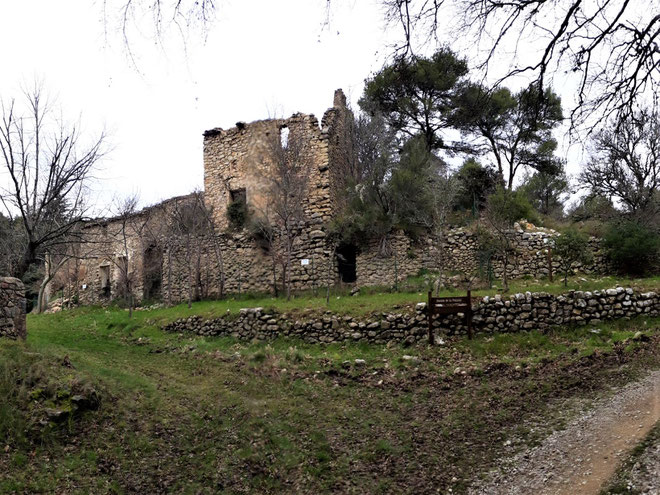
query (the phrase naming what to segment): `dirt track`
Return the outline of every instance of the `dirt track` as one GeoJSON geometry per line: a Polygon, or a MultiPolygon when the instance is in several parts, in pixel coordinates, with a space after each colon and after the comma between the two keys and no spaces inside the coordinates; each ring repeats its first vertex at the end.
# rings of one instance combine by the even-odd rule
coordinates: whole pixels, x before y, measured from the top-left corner
{"type": "Polygon", "coordinates": [[[660,371],[654,371],[645,378],[622,388],[609,398],[597,402],[593,408],[582,414],[563,430],[554,433],[539,446],[519,454],[508,460],[497,470],[491,473],[486,481],[473,487],[470,494],[542,494],[565,495],[597,494],[615,472],[621,459],[647,435],[651,429],[660,419],[660,371]]]}

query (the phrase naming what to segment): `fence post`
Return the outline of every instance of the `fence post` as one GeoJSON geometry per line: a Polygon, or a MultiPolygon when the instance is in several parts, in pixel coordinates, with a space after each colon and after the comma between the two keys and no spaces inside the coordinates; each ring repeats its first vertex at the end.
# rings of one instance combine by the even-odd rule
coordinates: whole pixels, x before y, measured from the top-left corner
{"type": "Polygon", "coordinates": [[[428,294],[427,312],[428,328],[428,337],[430,345],[434,345],[434,340],[432,322],[432,313],[431,309],[432,295],[432,291],[429,291],[428,294]]]}

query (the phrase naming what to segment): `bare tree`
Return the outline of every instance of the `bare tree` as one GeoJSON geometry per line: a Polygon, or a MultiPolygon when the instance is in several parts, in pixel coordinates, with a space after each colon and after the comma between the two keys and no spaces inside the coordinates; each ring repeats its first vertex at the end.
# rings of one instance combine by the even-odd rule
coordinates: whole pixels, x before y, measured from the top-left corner
{"type": "Polygon", "coordinates": [[[278,238],[278,234],[274,226],[270,222],[273,216],[269,211],[264,211],[261,216],[251,223],[250,229],[252,237],[262,248],[268,254],[271,259],[273,295],[279,297],[279,289],[277,277],[277,267],[281,265],[283,258],[277,242],[278,238]]]}
{"type": "Polygon", "coordinates": [[[150,32],[151,37],[161,42],[165,34],[172,32],[179,34],[184,42],[188,33],[192,31],[198,31],[204,35],[215,17],[216,0],[102,0],[102,14],[105,30],[107,37],[108,30],[119,30],[131,60],[135,63],[132,48],[132,37],[139,33],[150,32]]]}
{"type": "Polygon", "coordinates": [[[186,267],[186,275],[188,298],[187,296],[188,307],[192,306],[192,301],[204,296],[206,286],[202,280],[202,268],[205,245],[214,236],[209,224],[210,215],[205,210],[202,192],[194,192],[189,197],[180,198],[173,202],[170,213],[170,235],[177,237],[181,243],[181,249],[171,245],[170,250],[178,262],[186,267]]]}
{"type": "Polygon", "coordinates": [[[137,195],[131,195],[121,199],[116,200],[114,210],[115,216],[110,220],[108,229],[109,241],[106,246],[109,250],[105,256],[117,269],[119,274],[118,286],[129,311],[129,318],[132,317],[134,305],[134,287],[136,280],[135,258],[131,244],[135,239],[139,239],[141,233],[137,217],[139,200],[137,195]]]}
{"type": "Polygon", "coordinates": [[[294,128],[289,131],[286,127],[281,129],[280,137],[276,134],[271,136],[270,155],[265,166],[269,171],[265,179],[267,183],[268,197],[268,208],[261,211],[261,221],[277,234],[278,240],[283,246],[282,264],[283,272],[283,286],[289,300],[291,296],[291,267],[294,244],[306,220],[305,203],[308,193],[310,171],[312,166],[311,151],[307,147],[301,134],[301,129],[294,128]]]}
{"type": "Polygon", "coordinates": [[[33,263],[37,262],[41,253],[58,250],[61,244],[72,242],[71,237],[86,213],[85,194],[95,166],[105,153],[105,135],[102,133],[88,144],[83,144],[81,132],[78,125],[66,126],[55,113],[40,85],[35,85],[33,89],[26,90],[20,103],[14,99],[1,102],[2,114],[0,118],[0,165],[4,170],[8,182],[0,187],[0,203],[11,221],[17,219],[24,232],[21,237],[20,256],[13,274],[21,278],[33,263]]]}
{"type": "MultiPolygon", "coordinates": [[[[37,305],[35,309],[35,313],[42,313],[46,308],[48,303],[47,296],[48,287],[58,274],[66,267],[68,276],[66,282],[70,281],[73,273],[77,274],[75,267],[79,268],[79,264],[81,257],[81,241],[82,237],[79,232],[74,232],[69,238],[68,243],[64,238],[55,248],[47,251],[40,255],[39,258],[43,263],[43,277],[38,290],[37,305]],[[73,261],[74,265],[74,271],[67,265],[73,261]]],[[[75,285],[77,291],[77,282],[75,285]]]]}
{"type": "Polygon", "coordinates": [[[512,232],[515,222],[525,217],[527,212],[524,203],[520,201],[519,192],[512,192],[503,188],[499,188],[496,192],[489,197],[483,215],[487,227],[479,232],[480,251],[492,253],[502,264],[502,277],[503,289],[506,293],[509,289],[508,280],[509,267],[517,252],[513,241],[512,232]]]}
{"type": "Polygon", "coordinates": [[[436,245],[433,254],[434,261],[438,272],[438,276],[435,285],[436,294],[439,292],[442,281],[443,273],[447,259],[447,254],[443,248],[443,242],[445,238],[449,214],[452,210],[459,188],[457,179],[455,175],[451,175],[446,167],[439,169],[437,174],[429,184],[430,194],[433,199],[432,224],[430,227],[433,241],[436,245]]]}
{"type": "Polygon", "coordinates": [[[617,200],[624,209],[632,214],[645,213],[656,215],[658,205],[658,189],[660,185],[660,117],[656,111],[644,110],[635,113],[621,122],[613,121],[605,128],[596,134],[593,140],[593,156],[580,175],[580,182],[594,194],[617,200]]]}
{"type": "Polygon", "coordinates": [[[474,40],[475,51],[484,54],[477,62],[477,67],[487,71],[491,66],[501,67],[502,59],[509,60],[511,68],[504,74],[503,79],[522,74],[529,74],[540,88],[544,88],[553,73],[575,73],[579,78],[577,103],[571,111],[572,124],[584,122],[587,117],[593,117],[598,122],[602,122],[613,114],[631,114],[636,103],[658,92],[660,55],[658,40],[660,33],[660,2],[656,0],[647,1],[609,0],[598,2],[585,2],[581,0],[513,0],[504,2],[496,0],[383,0],[389,20],[400,24],[404,37],[397,51],[408,54],[414,52],[417,39],[422,47],[431,40],[439,41],[443,37],[442,16],[451,11],[458,17],[452,24],[456,38],[474,40]],[[523,45],[528,55],[530,46],[528,40],[533,40],[538,48],[531,61],[519,62],[518,51],[523,45]]]}

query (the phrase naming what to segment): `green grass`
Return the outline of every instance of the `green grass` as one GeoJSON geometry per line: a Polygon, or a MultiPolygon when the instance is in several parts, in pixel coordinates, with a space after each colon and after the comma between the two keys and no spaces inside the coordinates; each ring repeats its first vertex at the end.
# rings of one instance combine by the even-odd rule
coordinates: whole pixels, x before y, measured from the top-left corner
{"type": "MultiPolygon", "coordinates": [[[[151,323],[162,324],[193,315],[199,315],[205,318],[212,318],[230,314],[237,315],[240,309],[248,307],[259,307],[280,312],[318,314],[328,310],[341,315],[353,315],[358,316],[376,312],[382,312],[413,307],[416,303],[426,301],[428,288],[432,280],[431,275],[408,278],[402,285],[399,293],[380,287],[363,288],[358,296],[351,296],[345,291],[334,291],[327,305],[324,296],[320,294],[316,296],[310,293],[296,294],[289,300],[261,295],[246,295],[215,301],[194,302],[191,309],[184,303],[172,307],[153,310],[146,312],[136,311],[133,327],[151,323]]],[[[557,279],[553,282],[543,279],[516,280],[511,282],[509,294],[528,291],[535,292],[562,293],[572,289],[590,291],[610,288],[618,285],[635,288],[639,290],[660,290],[660,277],[655,277],[640,279],[618,279],[608,276],[590,278],[578,277],[571,278],[567,288],[557,279]]],[[[495,295],[502,292],[496,288],[472,291],[475,296],[495,295]]],[[[466,293],[462,290],[443,290],[440,295],[447,296],[466,293]]]]}
{"type": "Polygon", "coordinates": [[[82,308],[52,315],[29,315],[27,343],[0,341],[0,492],[124,493],[165,491],[176,493],[367,493],[464,491],[473,476],[488,469],[505,451],[503,441],[512,436],[527,436],[526,422],[549,422],[564,398],[606,390],[612,384],[631,379],[644,369],[658,365],[658,318],[599,325],[599,335],[584,327],[501,335],[480,335],[472,341],[456,337],[437,347],[372,346],[348,343],[323,346],[282,339],[264,343],[163,333],[155,323],[178,315],[176,308],[139,312],[130,321],[126,311],[116,308],[82,308]],[[73,392],[92,385],[102,397],[102,409],[74,417],[67,424],[38,429],[46,406],[64,406],[73,392]],[[640,329],[653,339],[646,343],[630,340],[640,329]],[[357,358],[366,360],[364,367],[354,364],[357,358]]]}

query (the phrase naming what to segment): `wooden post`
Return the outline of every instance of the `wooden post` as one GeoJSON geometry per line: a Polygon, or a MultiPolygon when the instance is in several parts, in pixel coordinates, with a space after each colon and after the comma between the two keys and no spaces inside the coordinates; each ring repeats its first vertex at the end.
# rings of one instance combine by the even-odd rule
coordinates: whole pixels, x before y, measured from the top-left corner
{"type": "Polygon", "coordinates": [[[432,313],[431,309],[432,295],[432,291],[429,291],[428,294],[427,312],[428,326],[428,334],[429,344],[434,346],[434,340],[432,322],[432,313]]]}
{"type": "Polygon", "coordinates": [[[471,294],[471,290],[467,289],[467,305],[468,307],[466,313],[468,336],[470,340],[473,338],[472,323],[472,311],[471,294]]]}

